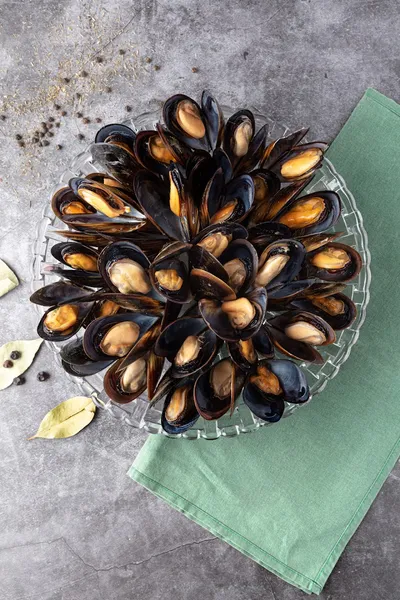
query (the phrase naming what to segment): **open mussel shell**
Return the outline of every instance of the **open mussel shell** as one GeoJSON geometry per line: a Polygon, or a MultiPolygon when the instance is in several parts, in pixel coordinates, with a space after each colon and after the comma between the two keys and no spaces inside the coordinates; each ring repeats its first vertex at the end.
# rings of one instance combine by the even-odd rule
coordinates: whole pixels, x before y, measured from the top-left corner
{"type": "Polygon", "coordinates": [[[118,369],[120,363],[123,359],[114,362],[107,371],[104,377],[104,390],[108,397],[115,402],[121,404],[126,404],[131,402],[144,393],[147,387],[147,371],[148,365],[147,360],[147,356],[145,355],[132,362],[123,372],[118,369]]]}
{"type": "Polygon", "coordinates": [[[123,190],[118,188],[113,188],[98,182],[91,179],[83,178],[70,178],[69,185],[75,195],[97,211],[99,213],[111,219],[125,217],[126,220],[133,219],[144,220],[144,215],[137,210],[137,202],[123,190]]]}
{"type": "Polygon", "coordinates": [[[209,298],[202,298],[199,302],[199,309],[203,318],[210,328],[222,339],[231,342],[250,339],[259,329],[263,322],[265,314],[267,299],[266,289],[262,288],[256,288],[244,297],[235,299],[231,301],[227,300],[222,301],[209,298]]]}
{"type": "Polygon", "coordinates": [[[57,281],[57,282],[47,285],[37,290],[31,295],[30,300],[33,303],[38,305],[51,307],[52,306],[56,306],[61,303],[72,301],[79,298],[84,298],[91,294],[91,290],[87,290],[75,284],[65,281],[57,281]]]}
{"type": "Polygon", "coordinates": [[[267,328],[263,324],[251,340],[255,350],[265,358],[273,358],[275,353],[274,346],[270,336],[267,328]]]}
{"type": "Polygon", "coordinates": [[[298,145],[299,143],[307,133],[308,129],[303,128],[285,137],[275,140],[268,145],[264,152],[261,162],[262,168],[269,170],[288,152],[294,147],[298,145]]]}
{"type": "Polygon", "coordinates": [[[260,256],[258,264],[258,272],[255,279],[256,285],[266,287],[268,291],[289,283],[298,275],[303,264],[306,253],[304,247],[299,241],[292,239],[282,239],[267,246],[260,256]]]}
{"type": "Polygon", "coordinates": [[[104,281],[100,273],[94,272],[90,272],[71,268],[65,269],[58,265],[51,265],[53,264],[43,267],[43,271],[47,274],[57,275],[74,283],[81,286],[95,287],[100,287],[104,286],[104,281]]]}
{"type": "Polygon", "coordinates": [[[191,247],[190,245],[178,242],[174,242],[163,249],[155,259],[150,269],[150,278],[153,286],[159,294],[168,300],[181,304],[189,302],[191,298],[190,282],[189,277],[189,256],[188,251],[191,247]]]}
{"type": "Polygon", "coordinates": [[[64,218],[72,215],[95,214],[96,210],[75,194],[70,187],[62,187],[53,194],[51,202],[52,209],[54,213],[60,220],[64,221],[64,218]]]}
{"type": "Polygon", "coordinates": [[[221,109],[216,99],[208,90],[204,90],[202,94],[201,101],[202,112],[204,117],[208,141],[211,151],[221,144],[224,128],[224,117],[221,109]]]}
{"type": "Polygon", "coordinates": [[[66,340],[73,336],[86,322],[90,314],[92,307],[92,302],[75,302],[71,301],[60,305],[49,308],[42,317],[38,325],[37,331],[39,336],[45,340],[57,342],[66,340]]]}
{"type": "Polygon", "coordinates": [[[224,177],[221,167],[214,174],[206,185],[203,192],[201,202],[199,213],[200,227],[202,230],[210,224],[211,217],[217,213],[221,205],[222,194],[224,186],[224,177]]]}
{"type": "Polygon", "coordinates": [[[166,433],[174,435],[182,433],[188,430],[199,418],[199,414],[195,406],[193,396],[193,385],[194,381],[190,379],[180,380],[174,379],[171,386],[170,382],[163,383],[163,380],[159,383],[164,385],[162,389],[168,390],[163,409],[161,419],[161,425],[166,433]]]}
{"type": "Polygon", "coordinates": [[[307,343],[313,346],[324,346],[335,342],[336,336],[331,326],[322,318],[314,314],[301,310],[295,310],[278,315],[269,320],[269,325],[284,332],[286,336],[291,339],[307,343]]]}
{"type": "Polygon", "coordinates": [[[137,133],[135,145],[135,155],[142,166],[156,174],[163,175],[168,175],[168,169],[170,162],[177,162],[177,156],[165,142],[158,132],[154,130],[144,130],[137,133]]]}
{"type": "Polygon", "coordinates": [[[297,239],[302,243],[305,248],[307,252],[311,252],[327,244],[336,240],[336,239],[345,234],[342,232],[322,232],[319,233],[301,236],[297,236],[297,239]]]}
{"type": "Polygon", "coordinates": [[[276,349],[287,356],[300,361],[319,364],[323,364],[324,360],[322,356],[315,347],[307,343],[289,338],[286,335],[282,330],[269,325],[267,327],[268,333],[276,349]]]}
{"type": "Polygon", "coordinates": [[[74,376],[83,377],[94,375],[106,368],[113,362],[112,358],[102,361],[94,361],[89,358],[84,351],[82,338],[70,341],[62,346],[60,356],[63,367],[68,373],[74,376]]]}
{"type": "Polygon", "coordinates": [[[285,182],[300,181],[309,177],[321,166],[324,154],[329,145],[324,142],[313,142],[294,147],[291,151],[286,154],[272,167],[272,171],[278,176],[281,181],[285,182]]]}
{"type": "Polygon", "coordinates": [[[187,241],[187,234],[183,228],[180,217],[173,213],[170,207],[170,192],[169,187],[162,183],[162,181],[154,175],[147,171],[139,171],[135,178],[134,187],[137,199],[146,215],[154,226],[171,239],[176,240],[187,241]]]}
{"type": "Polygon", "coordinates": [[[119,361],[118,370],[123,370],[129,366],[133,362],[152,351],[160,333],[161,329],[161,323],[158,321],[150,327],[140,338],[127,354],[119,361]]]}
{"type": "Polygon", "coordinates": [[[133,141],[131,148],[130,143],[126,143],[126,139],[121,139],[119,135],[115,136],[107,143],[99,142],[92,144],[89,149],[92,156],[92,161],[101,172],[105,172],[121,183],[124,187],[131,188],[134,176],[139,167],[133,152],[133,141]]]}
{"type": "Polygon", "coordinates": [[[95,143],[110,143],[127,149],[132,152],[133,152],[136,137],[136,133],[129,127],[125,125],[116,123],[118,124],[108,124],[100,128],[97,132],[95,138],[95,143]]]}
{"type": "Polygon", "coordinates": [[[253,180],[255,190],[253,208],[249,217],[249,226],[253,226],[260,223],[270,220],[268,216],[272,200],[279,190],[280,186],[279,180],[273,173],[262,170],[256,170],[250,174],[253,180]]]}
{"type": "Polygon", "coordinates": [[[212,157],[214,165],[216,170],[221,168],[224,178],[225,184],[229,182],[233,175],[233,170],[232,165],[228,156],[225,151],[221,148],[216,148],[213,153],[212,157]]]}
{"type": "Polygon", "coordinates": [[[124,357],[128,354],[141,338],[157,321],[156,317],[149,316],[138,313],[120,313],[107,317],[96,319],[89,324],[84,332],[83,343],[84,349],[89,358],[93,360],[105,360],[111,358],[115,359],[124,357]]]}
{"type": "Polygon", "coordinates": [[[267,144],[268,129],[268,125],[264,124],[253,137],[250,142],[247,153],[236,163],[235,172],[240,173],[253,171],[257,167],[261,160],[267,144]]]}
{"type": "Polygon", "coordinates": [[[225,125],[223,140],[223,148],[230,160],[234,169],[242,158],[246,156],[249,151],[250,145],[255,132],[255,122],[253,113],[248,110],[239,110],[228,119],[225,125]]]}
{"type": "Polygon", "coordinates": [[[128,294],[113,292],[106,290],[100,290],[88,296],[87,301],[95,301],[97,305],[95,312],[97,317],[104,316],[110,316],[118,311],[118,309],[123,309],[127,311],[138,312],[147,315],[159,317],[163,316],[164,310],[164,303],[150,296],[147,296],[139,293],[135,294],[128,294]]]}
{"type": "Polygon", "coordinates": [[[252,227],[248,230],[249,240],[261,254],[268,245],[278,240],[292,237],[292,231],[286,226],[276,222],[264,222],[252,227]]]}
{"type": "MultiPolygon", "coordinates": [[[[248,371],[254,366],[257,361],[257,354],[254,343],[253,344],[255,335],[253,338],[244,341],[240,340],[237,342],[232,342],[228,343],[228,347],[230,356],[232,360],[238,367],[244,371],[248,371]]],[[[256,336],[259,334],[257,332],[256,336]]]]}
{"type": "Polygon", "coordinates": [[[206,122],[205,117],[200,107],[194,100],[187,96],[182,94],[178,94],[171,97],[164,103],[163,110],[163,118],[168,130],[176,137],[191,148],[209,150],[209,142],[207,138],[206,122]]]}
{"type": "Polygon", "coordinates": [[[295,237],[319,233],[333,226],[339,218],[341,213],[341,203],[339,195],[335,192],[331,191],[325,191],[319,192],[317,191],[301,197],[295,197],[284,206],[275,217],[275,220],[289,227],[295,237]]]}
{"type": "Polygon", "coordinates": [[[77,242],[60,242],[51,247],[51,253],[55,259],[71,268],[91,272],[98,272],[98,268],[97,264],[98,254],[94,249],[77,242]]]}
{"type": "Polygon", "coordinates": [[[258,256],[256,250],[247,240],[241,239],[237,239],[229,244],[227,248],[221,255],[219,259],[224,268],[227,272],[229,277],[228,283],[235,293],[239,295],[247,290],[253,284],[257,274],[258,268],[258,256]]]}
{"type": "Polygon", "coordinates": [[[160,356],[167,358],[172,364],[171,371],[171,376],[178,378],[184,377],[192,375],[202,369],[212,360],[216,353],[218,348],[217,339],[215,333],[207,329],[204,322],[201,318],[182,317],[169,325],[162,332],[155,345],[155,353],[160,356]]]}
{"type": "Polygon", "coordinates": [[[328,242],[327,244],[307,254],[305,267],[308,276],[317,277],[328,282],[346,282],[355,278],[359,273],[362,267],[362,259],[359,253],[353,248],[347,245],[336,242],[328,242]]]}
{"type": "Polygon", "coordinates": [[[100,272],[106,284],[112,291],[124,294],[149,294],[152,290],[151,284],[148,274],[148,269],[150,265],[149,260],[139,247],[128,241],[117,241],[112,243],[101,252],[98,263],[100,272]]]}
{"type": "Polygon", "coordinates": [[[198,412],[204,419],[209,420],[217,419],[226,413],[229,409],[233,410],[235,401],[241,390],[244,380],[244,374],[238,369],[230,358],[224,358],[213,365],[197,378],[194,388],[194,401],[198,412]]]}
{"type": "Polygon", "coordinates": [[[96,172],[85,175],[85,178],[99,183],[108,187],[118,189],[116,190],[122,191],[129,192],[129,188],[125,187],[122,183],[106,173],[96,172]]]}
{"type": "Polygon", "coordinates": [[[198,235],[193,238],[192,243],[200,246],[217,258],[223,253],[231,242],[237,239],[246,239],[248,235],[246,228],[237,223],[220,223],[222,224],[211,225],[202,230],[198,235]]]}
{"type": "Polygon", "coordinates": [[[314,285],[315,279],[307,279],[301,280],[297,279],[286,284],[276,287],[272,290],[268,290],[268,309],[278,311],[287,310],[287,306],[293,298],[303,297],[312,286],[314,285]]]}
{"type": "Polygon", "coordinates": [[[256,416],[268,422],[278,422],[284,413],[285,406],[285,402],[294,403],[303,403],[309,400],[310,394],[305,375],[297,365],[291,361],[287,360],[265,360],[258,363],[256,372],[251,372],[247,377],[243,391],[243,399],[245,403],[256,416]]]}
{"type": "Polygon", "coordinates": [[[354,303],[349,297],[342,293],[338,292],[330,295],[318,296],[307,298],[294,298],[289,305],[293,308],[309,312],[321,317],[335,330],[341,330],[349,327],[357,315],[357,309],[354,303]]]}
{"type": "Polygon", "coordinates": [[[228,282],[229,277],[219,260],[204,247],[197,244],[192,246],[189,252],[190,264],[192,269],[201,269],[211,273],[225,282],[228,282]]]}
{"type": "Polygon", "coordinates": [[[254,199],[254,184],[250,175],[244,174],[233,179],[225,186],[225,194],[218,210],[211,217],[210,224],[222,223],[232,221],[240,222],[245,219],[252,207],[254,199]]]}

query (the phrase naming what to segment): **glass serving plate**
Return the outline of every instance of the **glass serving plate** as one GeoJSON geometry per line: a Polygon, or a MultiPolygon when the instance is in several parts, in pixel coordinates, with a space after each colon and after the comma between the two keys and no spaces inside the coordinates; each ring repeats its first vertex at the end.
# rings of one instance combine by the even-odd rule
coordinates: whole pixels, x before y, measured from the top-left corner
{"type": "MultiPolygon", "coordinates": [[[[354,198],[347,188],[345,182],[329,160],[325,159],[322,168],[317,171],[310,185],[306,188],[306,192],[329,190],[336,191],[340,196],[342,203],[342,214],[337,224],[332,230],[345,232],[339,241],[354,247],[360,254],[363,261],[363,268],[359,276],[349,284],[344,292],[352,299],[357,308],[358,314],[351,327],[337,333],[336,343],[319,349],[325,360],[323,365],[299,363],[306,374],[311,393],[310,398],[321,392],[332,378],[337,375],[341,366],[347,359],[358,338],[360,329],[365,319],[366,307],[369,301],[370,269],[370,258],[367,235],[363,225],[363,221],[354,198]]],[[[108,398],[103,388],[103,373],[83,378],[75,378],[64,372],[64,376],[68,378],[79,386],[82,394],[92,397],[97,406],[107,411],[114,417],[132,427],[144,429],[150,433],[167,435],[163,430],[160,423],[162,403],[158,403],[155,407],[150,407],[145,394],[128,405],[118,405],[108,398]]],[[[192,428],[184,433],[170,437],[217,439],[222,436],[233,436],[243,433],[253,432],[264,426],[269,424],[252,414],[240,396],[237,400],[232,417],[228,414],[215,421],[209,421],[199,418],[192,428]]],[[[32,292],[57,280],[55,276],[44,271],[45,266],[56,262],[51,253],[51,247],[56,243],[63,240],[54,231],[67,228],[52,212],[49,199],[44,208],[42,217],[38,225],[32,265],[32,292]]],[[[77,156],[61,177],[59,182],[52,192],[66,185],[71,177],[79,177],[102,169],[93,160],[90,145],[86,150],[77,156]]],[[[161,117],[160,110],[143,114],[124,123],[135,130],[152,129],[161,117]]],[[[286,127],[258,114],[254,109],[257,128],[267,122],[269,126],[269,139],[276,139],[289,133],[286,127]]],[[[45,342],[55,354],[57,361],[61,366],[60,351],[63,343],[45,342]]],[[[284,417],[288,417],[302,405],[286,403],[284,417]]],[[[223,106],[225,116],[231,115],[236,110],[223,106]]],[[[41,317],[46,308],[35,305],[41,317]]]]}

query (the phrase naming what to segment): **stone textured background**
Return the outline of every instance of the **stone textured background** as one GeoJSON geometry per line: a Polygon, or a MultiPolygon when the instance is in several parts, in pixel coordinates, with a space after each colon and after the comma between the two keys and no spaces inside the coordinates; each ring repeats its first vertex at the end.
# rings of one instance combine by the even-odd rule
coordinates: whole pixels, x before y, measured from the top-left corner
{"type": "MultiPolygon", "coordinates": [[[[204,87],[210,88],[224,104],[252,106],[292,127],[311,124],[312,137],[332,140],[368,85],[399,101],[400,61],[398,3],[394,0],[219,0],[80,1],[76,0],[0,1],[0,111],[7,119],[0,122],[0,256],[14,268],[22,285],[0,300],[0,344],[12,339],[35,338],[36,316],[28,302],[31,254],[37,220],[61,171],[94,135],[96,125],[84,125],[74,114],[79,111],[91,119],[118,120],[126,116],[125,105],[131,105],[136,114],[158,106],[162,100],[178,90],[198,97],[204,87]],[[49,146],[40,148],[29,141],[40,122],[55,114],[54,101],[67,111],[49,146]],[[24,134],[25,148],[19,148],[14,135],[24,134]],[[83,133],[86,139],[79,142],[76,134],[83,133]]],[[[145,439],[145,434],[123,426],[101,413],[84,432],[69,441],[25,441],[35,431],[42,416],[57,403],[77,393],[77,388],[65,380],[49,351],[43,347],[23,387],[12,387],[0,393],[0,600],[179,600],[190,598],[208,600],[299,600],[306,597],[159,501],[126,477],[126,472],[145,439]],[[50,382],[38,383],[35,375],[42,367],[52,372],[50,382]]],[[[398,600],[400,593],[399,545],[400,531],[400,468],[396,468],[340,560],[321,597],[325,600],[398,600]]]]}

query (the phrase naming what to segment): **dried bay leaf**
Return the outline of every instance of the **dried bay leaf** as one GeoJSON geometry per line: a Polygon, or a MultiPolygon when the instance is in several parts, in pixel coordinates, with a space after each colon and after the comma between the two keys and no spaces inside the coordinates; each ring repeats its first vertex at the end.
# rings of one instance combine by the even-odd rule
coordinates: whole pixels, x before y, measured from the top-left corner
{"type": "Polygon", "coordinates": [[[96,407],[91,398],[79,396],[71,398],[61,403],[47,413],[43,419],[36,434],[28,439],[41,438],[53,439],[58,438],[67,438],[73,436],[78,433],[91,422],[96,411],[96,407]]]}
{"type": "Polygon", "coordinates": [[[5,389],[13,383],[13,379],[24,373],[28,369],[32,362],[43,341],[41,338],[31,340],[18,340],[9,342],[0,347],[0,390],[5,389]],[[3,363],[11,358],[9,357],[14,350],[21,354],[20,358],[13,361],[13,368],[4,368],[3,363]]]}
{"type": "Polygon", "coordinates": [[[19,285],[19,281],[14,272],[8,267],[4,261],[0,259],[0,297],[4,295],[19,285]]]}

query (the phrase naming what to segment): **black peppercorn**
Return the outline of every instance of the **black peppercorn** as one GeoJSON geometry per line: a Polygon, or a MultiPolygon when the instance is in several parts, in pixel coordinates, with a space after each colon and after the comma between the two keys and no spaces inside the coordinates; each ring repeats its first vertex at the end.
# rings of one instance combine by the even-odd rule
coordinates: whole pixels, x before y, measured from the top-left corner
{"type": "Polygon", "coordinates": [[[51,143],[47,140],[45,140],[42,142],[43,146],[47,146],[51,143]]]}
{"type": "Polygon", "coordinates": [[[82,121],[84,124],[88,124],[90,123],[90,119],[86,117],[82,119],[82,121]]]}
{"type": "Polygon", "coordinates": [[[81,93],[77,92],[75,95],[77,99],[81,99],[82,95],[81,93]]]}
{"type": "Polygon", "coordinates": [[[77,112],[76,115],[77,118],[81,118],[83,117],[83,113],[81,112],[77,112]]]}
{"type": "Polygon", "coordinates": [[[23,376],[19,376],[15,378],[14,377],[13,383],[16,385],[21,385],[25,383],[25,378],[23,376]]]}
{"type": "Polygon", "coordinates": [[[67,115],[67,111],[63,110],[61,113],[62,116],[66,116],[67,115]]]}
{"type": "Polygon", "coordinates": [[[6,368],[12,368],[13,366],[13,362],[11,360],[7,360],[3,363],[3,367],[6,368]]]}
{"type": "Polygon", "coordinates": [[[95,119],[96,123],[101,123],[102,121],[103,120],[99,117],[98,117],[95,119]]]}
{"type": "Polygon", "coordinates": [[[127,52],[123,49],[120,49],[119,52],[120,55],[125,55],[126,53],[127,52]]]}
{"type": "Polygon", "coordinates": [[[77,136],[78,139],[81,140],[85,139],[85,136],[82,134],[80,132],[77,136]]]}
{"type": "Polygon", "coordinates": [[[132,107],[129,105],[128,104],[125,108],[126,112],[130,112],[132,111],[132,107]]]}
{"type": "Polygon", "coordinates": [[[103,57],[99,56],[96,57],[96,62],[98,63],[102,63],[103,61],[103,57]]]}
{"type": "Polygon", "coordinates": [[[59,104],[55,103],[54,106],[54,107],[56,110],[60,110],[61,106],[59,104]]]}
{"type": "Polygon", "coordinates": [[[37,378],[38,380],[42,382],[47,380],[49,378],[49,374],[47,372],[43,371],[42,371],[38,373],[37,378]]]}
{"type": "Polygon", "coordinates": [[[50,137],[54,137],[54,133],[50,131],[48,133],[49,138],[50,137]]]}
{"type": "Polygon", "coordinates": [[[25,143],[22,141],[18,141],[18,145],[21,147],[25,147],[25,143]]]}
{"type": "Polygon", "coordinates": [[[37,143],[39,142],[39,138],[35,136],[35,137],[32,138],[32,143],[36,144],[37,143]]]}
{"type": "Polygon", "coordinates": [[[59,128],[60,126],[60,122],[56,122],[55,125],[56,128],[59,128]]]}
{"type": "Polygon", "coordinates": [[[162,68],[158,65],[154,65],[154,70],[156,71],[158,71],[162,68]]]}
{"type": "Polygon", "coordinates": [[[70,82],[70,78],[66,77],[65,76],[63,80],[65,83],[69,83],[70,82]]]}
{"type": "Polygon", "coordinates": [[[10,355],[10,357],[12,360],[16,360],[20,358],[21,357],[21,353],[18,351],[12,351],[10,355]]]}
{"type": "Polygon", "coordinates": [[[56,148],[57,150],[61,150],[62,149],[62,145],[58,144],[57,143],[56,148]]]}
{"type": "Polygon", "coordinates": [[[49,117],[48,120],[49,123],[51,123],[55,121],[54,117],[49,117]]]}
{"type": "Polygon", "coordinates": [[[15,137],[16,140],[22,140],[22,135],[18,134],[16,134],[15,137]]]}
{"type": "Polygon", "coordinates": [[[109,86],[107,86],[105,90],[107,92],[105,93],[110,93],[112,92],[112,88],[109,86]]]}

